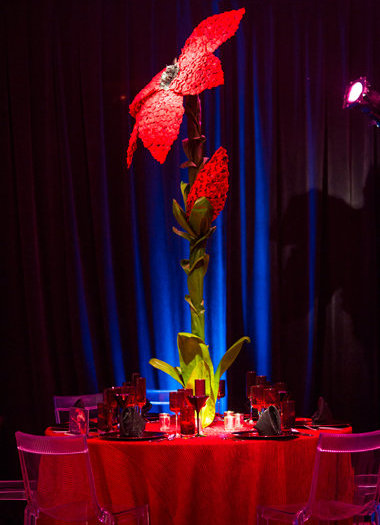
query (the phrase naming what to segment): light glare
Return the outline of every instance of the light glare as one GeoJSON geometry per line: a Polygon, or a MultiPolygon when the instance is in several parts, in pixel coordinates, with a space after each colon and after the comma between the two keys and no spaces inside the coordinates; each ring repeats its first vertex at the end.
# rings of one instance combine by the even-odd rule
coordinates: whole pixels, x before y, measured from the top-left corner
{"type": "Polygon", "coordinates": [[[359,98],[363,91],[363,85],[362,83],[358,81],[359,82],[354,83],[349,92],[348,97],[347,99],[349,103],[353,103],[354,102],[359,98]]]}

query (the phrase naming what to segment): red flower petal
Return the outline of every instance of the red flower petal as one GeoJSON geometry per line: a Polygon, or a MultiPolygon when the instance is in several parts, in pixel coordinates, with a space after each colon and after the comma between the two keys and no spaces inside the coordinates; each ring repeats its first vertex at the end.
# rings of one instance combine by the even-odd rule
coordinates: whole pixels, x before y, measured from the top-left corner
{"type": "Polygon", "coordinates": [[[228,190],[228,178],[229,174],[228,169],[228,158],[226,150],[221,146],[206,164],[199,172],[187,198],[187,216],[189,217],[192,208],[197,199],[202,197],[206,197],[213,207],[214,212],[213,221],[224,208],[228,190]]]}
{"type": "Polygon", "coordinates": [[[146,98],[147,98],[154,93],[158,91],[162,75],[166,68],[165,68],[155,76],[153,78],[136,96],[132,102],[129,107],[130,114],[135,118],[146,98]]]}
{"type": "Polygon", "coordinates": [[[137,147],[138,129],[137,124],[135,124],[132,133],[130,137],[127,153],[127,168],[129,169],[130,166],[132,161],[133,155],[137,147]]]}
{"type": "Polygon", "coordinates": [[[224,76],[220,61],[214,54],[202,54],[193,51],[181,56],[179,60],[180,71],[178,75],[172,82],[169,89],[174,91],[182,95],[195,95],[200,93],[206,89],[211,89],[224,83],[224,76]]]}
{"type": "Polygon", "coordinates": [[[154,158],[160,163],[164,162],[173,142],[177,138],[182,120],[184,111],[183,102],[183,97],[169,90],[160,90],[146,99],[137,116],[138,135],[142,140],[145,146],[151,153],[154,158]]]}
{"type": "Polygon", "coordinates": [[[187,40],[181,54],[184,54],[190,52],[194,49],[198,52],[203,48],[203,53],[211,53],[216,50],[219,46],[235,34],[237,30],[242,17],[245,12],[245,8],[240,8],[242,9],[229,11],[209,17],[202,21],[194,30],[187,40]]]}

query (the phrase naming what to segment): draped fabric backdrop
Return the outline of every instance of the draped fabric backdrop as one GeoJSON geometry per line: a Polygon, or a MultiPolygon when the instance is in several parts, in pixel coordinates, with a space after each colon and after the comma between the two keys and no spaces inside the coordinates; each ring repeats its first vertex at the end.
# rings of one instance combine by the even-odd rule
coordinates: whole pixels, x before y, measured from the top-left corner
{"type": "Polygon", "coordinates": [[[126,172],[126,149],[134,121],[127,112],[130,101],[158,72],[177,57],[187,37],[201,20],[220,11],[247,7],[237,34],[218,49],[225,75],[225,85],[201,94],[207,157],[223,144],[230,157],[230,190],[225,210],[216,221],[217,231],[209,243],[210,262],[205,291],[207,342],[216,363],[229,345],[245,334],[252,337],[228,373],[229,407],[241,410],[245,405],[245,373],[248,368],[286,382],[296,401],[298,415],[312,415],[319,395],[324,395],[337,419],[353,421],[355,431],[379,428],[379,223],[380,131],[359,111],[341,109],[346,83],[364,74],[380,91],[380,3],[376,0],[128,0],[2,1],[0,9],[0,57],[2,265],[1,409],[3,438],[12,451],[14,430],[41,432],[53,419],[52,395],[96,392],[123,381],[136,369],[147,377],[148,388],[176,387],[175,383],[147,363],[154,356],[177,365],[176,333],[190,330],[190,315],[184,299],[187,284],[178,260],[187,256],[187,244],[172,233],[171,199],[181,200],[178,183],[188,175],[178,167],[185,160],[180,141],[187,136],[185,123],[164,165],[157,164],[140,142],[130,172],[126,172]]]}

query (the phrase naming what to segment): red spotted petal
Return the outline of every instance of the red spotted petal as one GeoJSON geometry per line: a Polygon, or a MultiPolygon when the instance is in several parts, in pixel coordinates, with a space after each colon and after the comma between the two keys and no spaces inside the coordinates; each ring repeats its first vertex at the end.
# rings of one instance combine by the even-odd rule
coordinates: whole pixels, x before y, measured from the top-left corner
{"type": "Polygon", "coordinates": [[[198,54],[190,52],[180,56],[179,63],[180,71],[178,75],[172,82],[169,89],[183,95],[195,95],[200,93],[206,89],[211,89],[224,83],[224,76],[220,61],[214,54],[198,54]]]}
{"type": "Polygon", "coordinates": [[[169,90],[160,90],[146,99],[137,116],[138,135],[142,140],[145,146],[151,153],[154,158],[160,163],[164,162],[173,142],[177,138],[182,120],[184,111],[183,102],[183,97],[169,90]]]}
{"type": "Polygon", "coordinates": [[[133,155],[137,147],[138,129],[138,127],[136,123],[130,137],[127,153],[127,168],[129,169],[132,162],[133,155]]]}
{"type": "Polygon", "coordinates": [[[222,147],[216,151],[212,157],[199,172],[187,198],[187,216],[189,216],[192,208],[197,199],[202,197],[206,197],[213,207],[214,213],[213,220],[217,217],[224,207],[227,196],[228,188],[228,178],[229,174],[228,169],[228,157],[225,149],[222,147]]]}
{"type": "Polygon", "coordinates": [[[194,30],[187,40],[183,49],[182,50],[182,55],[189,52],[204,53],[211,53],[217,49],[224,42],[234,35],[245,12],[245,8],[240,8],[242,9],[229,11],[209,17],[202,21],[194,30]]]}
{"type": "Polygon", "coordinates": [[[165,67],[162,71],[155,76],[153,78],[136,96],[130,105],[129,110],[131,115],[136,118],[136,116],[140,109],[146,98],[150,96],[154,93],[158,91],[162,75],[165,70],[165,67]]]}

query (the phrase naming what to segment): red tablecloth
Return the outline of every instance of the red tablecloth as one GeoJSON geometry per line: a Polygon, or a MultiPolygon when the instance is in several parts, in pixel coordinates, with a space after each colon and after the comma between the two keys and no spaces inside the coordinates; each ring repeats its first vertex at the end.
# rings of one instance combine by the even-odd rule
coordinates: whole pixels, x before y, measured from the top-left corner
{"type": "MultiPolygon", "coordinates": [[[[306,500],[309,492],[317,441],[319,432],[306,430],[301,431],[314,436],[302,436],[290,441],[247,441],[218,437],[214,426],[209,437],[145,442],[108,441],[95,437],[88,440],[99,503],[121,505],[126,508],[149,503],[151,525],[208,525],[212,523],[220,525],[243,525],[256,522],[256,505],[291,503],[306,500]]],[[[159,430],[155,424],[148,424],[146,430],[159,430]]]]}

